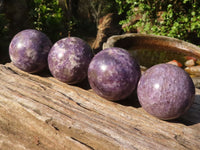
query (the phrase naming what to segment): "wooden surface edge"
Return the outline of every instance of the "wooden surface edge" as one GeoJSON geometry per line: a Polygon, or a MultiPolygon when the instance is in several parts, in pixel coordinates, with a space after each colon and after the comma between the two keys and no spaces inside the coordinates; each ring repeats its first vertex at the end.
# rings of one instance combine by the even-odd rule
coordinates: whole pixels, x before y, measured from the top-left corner
{"type": "Polygon", "coordinates": [[[127,99],[127,103],[119,102],[111,102],[99,97],[86,86],[81,85],[69,85],[60,82],[54,78],[49,74],[42,73],[37,75],[26,73],[16,68],[10,63],[0,66],[0,149],[21,149],[36,149],[41,150],[46,149],[50,150],[77,149],[104,149],[102,150],[122,149],[200,149],[200,90],[196,88],[196,94],[195,101],[190,110],[179,119],[171,121],[163,121],[155,118],[146,113],[139,105],[133,101],[137,101],[134,96],[127,99]]]}

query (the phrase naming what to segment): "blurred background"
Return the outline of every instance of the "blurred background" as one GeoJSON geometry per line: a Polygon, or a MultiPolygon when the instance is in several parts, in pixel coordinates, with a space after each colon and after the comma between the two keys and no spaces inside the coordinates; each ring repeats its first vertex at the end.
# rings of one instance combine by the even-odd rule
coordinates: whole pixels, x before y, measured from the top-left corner
{"type": "Polygon", "coordinates": [[[129,32],[162,35],[173,37],[190,42],[197,45],[200,45],[200,0],[107,0],[101,1],[103,0],[0,0],[0,63],[4,63],[9,62],[8,47],[11,40],[15,34],[22,30],[33,28],[41,31],[48,35],[53,43],[62,38],[68,36],[77,36],[87,41],[91,45],[93,49],[101,50],[102,46],[102,43],[106,41],[108,37],[117,34],[121,34],[129,32]]]}

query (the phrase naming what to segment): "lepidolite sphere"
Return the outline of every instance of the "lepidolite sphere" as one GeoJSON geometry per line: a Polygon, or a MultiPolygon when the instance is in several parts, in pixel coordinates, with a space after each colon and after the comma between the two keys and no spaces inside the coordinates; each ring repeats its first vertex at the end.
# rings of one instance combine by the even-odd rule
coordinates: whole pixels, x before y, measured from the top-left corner
{"type": "Polygon", "coordinates": [[[68,37],[60,40],[55,43],[51,49],[49,53],[48,59],[48,63],[50,71],[54,77],[63,82],[70,84],[74,84],[79,82],[86,78],[89,64],[93,56],[92,50],[90,46],[83,40],[77,37],[68,37]]]}
{"type": "Polygon", "coordinates": [[[156,117],[164,120],[168,120],[177,118],[183,114],[192,105],[195,94],[195,88],[192,80],[188,74],[182,69],[174,65],[168,64],[158,64],[148,69],[142,76],[139,81],[137,91],[139,101],[141,105],[147,112],[156,117]]]}
{"type": "Polygon", "coordinates": [[[127,51],[121,48],[120,48],[112,47],[114,48],[110,48],[102,50],[102,51],[95,55],[90,64],[88,70],[88,78],[91,88],[100,96],[107,99],[108,100],[114,101],[123,99],[130,95],[137,86],[138,81],[141,75],[140,67],[136,61],[131,57],[127,51]]]}
{"type": "Polygon", "coordinates": [[[10,45],[9,46],[9,52],[10,58],[14,65],[20,69],[27,72],[32,73],[34,73],[40,71],[47,66],[47,59],[49,51],[52,45],[52,44],[49,38],[43,33],[37,30],[33,29],[26,29],[16,34],[11,41],[10,45]]]}

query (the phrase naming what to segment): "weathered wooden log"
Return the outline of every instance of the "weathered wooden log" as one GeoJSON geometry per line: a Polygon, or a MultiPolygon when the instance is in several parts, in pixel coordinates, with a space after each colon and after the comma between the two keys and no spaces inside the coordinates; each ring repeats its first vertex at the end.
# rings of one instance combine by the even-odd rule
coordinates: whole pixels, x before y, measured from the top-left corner
{"type": "Polygon", "coordinates": [[[178,119],[171,121],[163,121],[153,117],[145,112],[138,104],[136,97],[130,97],[123,102],[110,102],[98,96],[90,89],[82,85],[69,85],[60,82],[47,73],[47,74],[42,73],[37,75],[23,72],[16,68],[10,63],[4,65],[0,65],[0,149],[5,150],[21,150],[25,149],[42,150],[55,150],[78,149],[89,150],[94,149],[111,150],[124,149],[128,150],[137,149],[147,150],[151,149],[158,150],[170,149],[185,150],[187,149],[194,150],[200,149],[200,90],[196,88],[196,94],[195,101],[191,108],[185,115],[178,119]]]}

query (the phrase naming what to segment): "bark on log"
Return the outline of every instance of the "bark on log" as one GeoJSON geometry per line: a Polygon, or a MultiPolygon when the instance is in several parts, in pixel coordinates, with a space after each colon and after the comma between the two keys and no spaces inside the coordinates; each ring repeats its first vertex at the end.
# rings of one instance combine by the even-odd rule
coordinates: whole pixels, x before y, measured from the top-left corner
{"type": "Polygon", "coordinates": [[[5,65],[0,65],[0,149],[5,150],[21,150],[25,149],[36,150],[54,150],[77,149],[90,150],[94,149],[111,150],[124,149],[128,150],[137,149],[147,150],[152,149],[157,150],[165,150],[169,149],[184,150],[188,149],[193,150],[200,149],[200,90],[196,88],[196,93],[195,102],[190,110],[185,115],[178,119],[171,121],[163,121],[155,118],[146,113],[137,103],[136,97],[130,97],[123,102],[111,102],[97,96],[93,91],[82,85],[69,85],[60,82],[54,78],[49,74],[40,73],[39,75],[24,73],[9,63],[5,65]]]}

